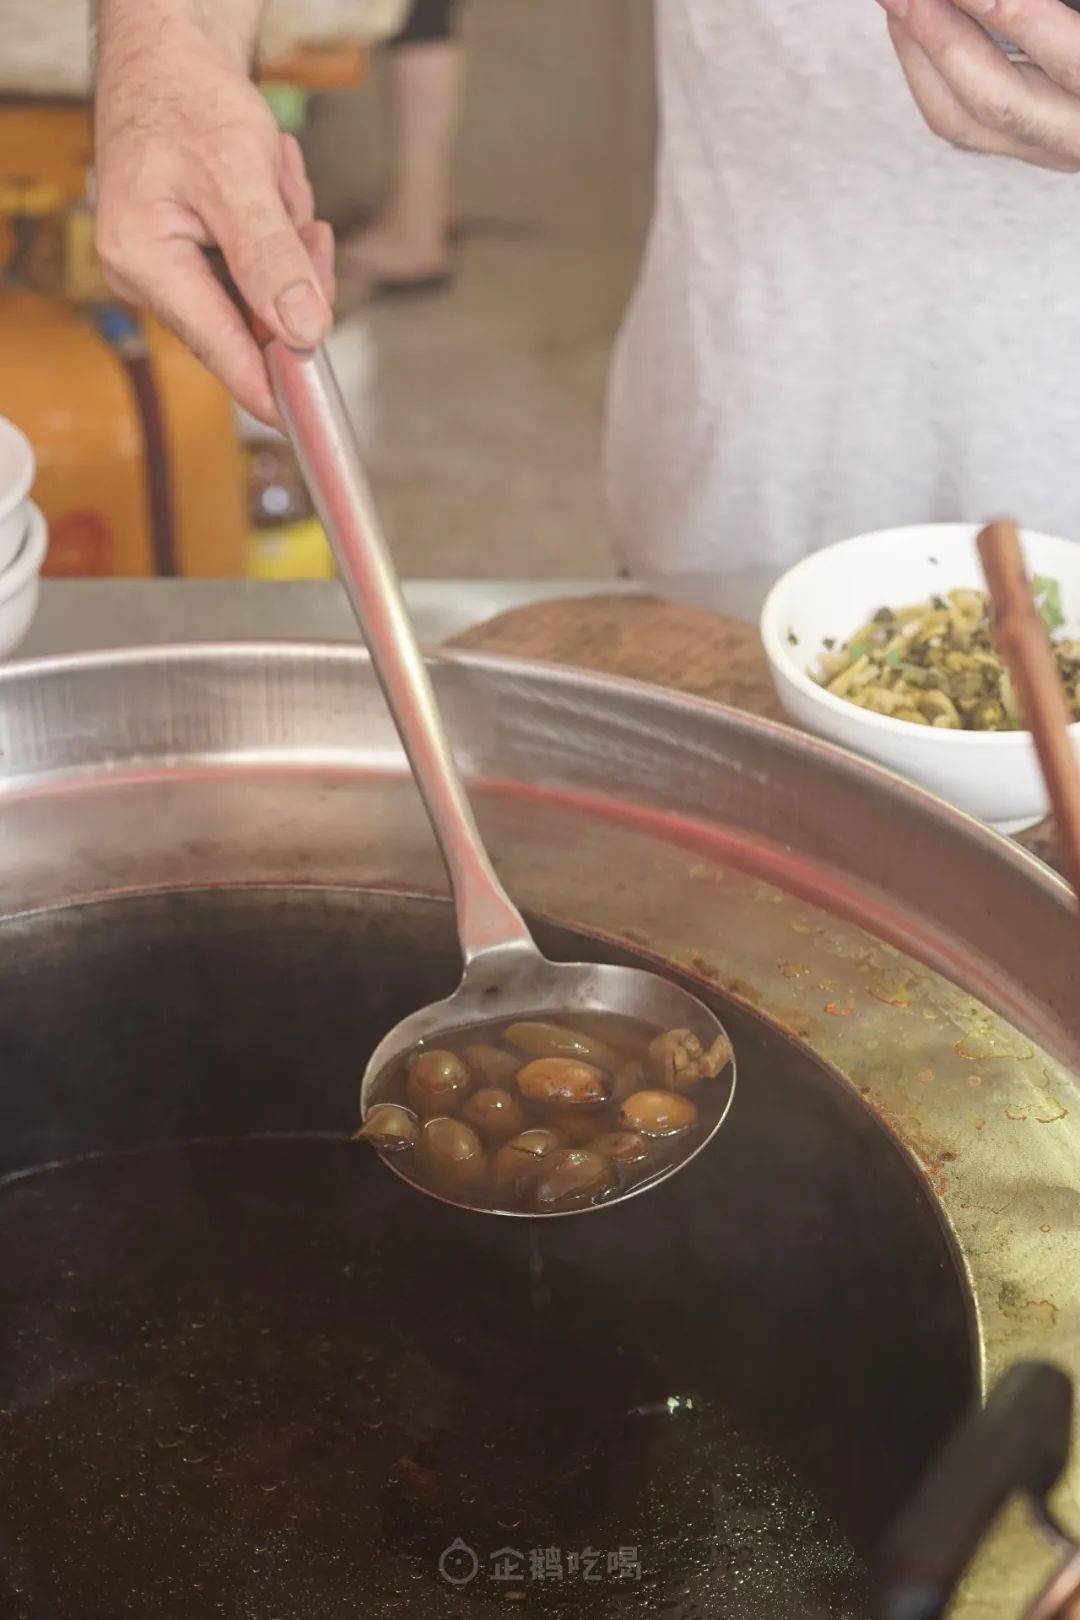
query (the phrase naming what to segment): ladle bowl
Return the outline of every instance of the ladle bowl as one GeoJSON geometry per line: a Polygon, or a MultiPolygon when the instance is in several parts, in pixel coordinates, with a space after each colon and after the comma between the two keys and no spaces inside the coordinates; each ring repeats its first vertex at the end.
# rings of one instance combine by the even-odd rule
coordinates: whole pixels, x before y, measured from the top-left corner
{"type": "MultiPolygon", "coordinates": [[[[418,1044],[444,1038],[484,1023],[525,1017],[573,1022],[576,1014],[614,1013],[634,1018],[660,1029],[689,1029],[706,1049],[726,1031],[718,1018],[690,991],[647,970],[609,964],[551,962],[530,942],[493,949],[468,967],[455,994],[412,1013],[393,1028],[372,1053],[362,1083],[361,1106],[364,1117],[378,1098],[378,1082],[387,1070],[418,1044]]],[[[601,1202],[573,1210],[530,1211],[500,1207],[486,1212],[538,1219],[593,1212],[652,1188],[685,1166],[711,1142],[727,1116],[735,1090],[735,1058],[712,1084],[717,1117],[682,1156],[601,1202]]],[[[414,1185],[395,1154],[389,1154],[385,1162],[414,1185]]],[[[432,1187],[423,1188],[446,1202],[459,1202],[432,1187]]]]}

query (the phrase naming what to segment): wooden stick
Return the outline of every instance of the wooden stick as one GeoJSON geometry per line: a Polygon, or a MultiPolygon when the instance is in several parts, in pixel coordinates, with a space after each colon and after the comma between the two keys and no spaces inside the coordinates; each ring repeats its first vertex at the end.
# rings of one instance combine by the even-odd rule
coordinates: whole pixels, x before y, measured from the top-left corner
{"type": "Polygon", "coordinates": [[[1022,715],[1031,733],[1056,818],[1067,872],[1075,893],[1080,897],[1080,772],[1069,731],[1070,717],[1045,624],[1037,608],[1027,576],[1016,524],[1006,521],[991,523],[979,536],[978,547],[988,588],[995,609],[995,639],[1014,684],[1022,715]]]}

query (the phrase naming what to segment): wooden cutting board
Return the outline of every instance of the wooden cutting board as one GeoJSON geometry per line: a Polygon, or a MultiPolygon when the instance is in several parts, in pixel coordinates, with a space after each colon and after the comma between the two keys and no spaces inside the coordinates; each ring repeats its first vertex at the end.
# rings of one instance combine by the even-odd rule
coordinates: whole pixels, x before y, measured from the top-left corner
{"type": "MultiPolygon", "coordinates": [[[[534,658],[600,672],[631,677],[734,706],[771,719],[783,719],[756,626],[711,612],[638,596],[602,595],[540,602],[509,611],[452,639],[447,645],[534,658]]],[[[1018,836],[1018,841],[1058,870],[1060,858],[1053,823],[1049,821],[1018,836]]]]}
{"type": "Polygon", "coordinates": [[[448,645],[541,659],[605,673],[624,675],[738,707],[774,719],[782,716],[756,628],[746,622],[648,597],[607,595],[536,603],[506,613],[453,639],[448,645]]]}

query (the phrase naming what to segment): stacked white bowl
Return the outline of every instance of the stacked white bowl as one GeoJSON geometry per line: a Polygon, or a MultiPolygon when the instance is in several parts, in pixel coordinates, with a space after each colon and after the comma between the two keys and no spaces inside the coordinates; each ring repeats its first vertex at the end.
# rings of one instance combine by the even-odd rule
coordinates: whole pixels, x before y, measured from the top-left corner
{"type": "Polygon", "coordinates": [[[0,657],[11,652],[26,634],[37,606],[39,579],[47,544],[47,529],[42,513],[29,498],[35,471],[34,452],[24,434],[12,423],[0,416],[0,657]]]}

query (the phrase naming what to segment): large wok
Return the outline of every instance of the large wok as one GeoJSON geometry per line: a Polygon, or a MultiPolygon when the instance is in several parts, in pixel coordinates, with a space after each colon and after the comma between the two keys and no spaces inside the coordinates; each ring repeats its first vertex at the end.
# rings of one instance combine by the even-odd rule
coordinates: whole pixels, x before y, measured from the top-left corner
{"type": "MultiPolygon", "coordinates": [[[[668,1187],[594,1220],[543,1233],[433,1206],[348,1142],[366,1050],[391,1021],[454,982],[453,930],[436,857],[362,654],[323,648],[216,648],[76,660],[8,670],[0,679],[0,1044],[4,1129],[0,1143],[0,1612],[37,1619],[505,1614],[508,1599],[538,1613],[861,1614],[867,1554],[972,1393],[1015,1356],[1047,1353],[1075,1369],[1078,1282],[1069,1255],[1077,1152],[1069,1062],[1078,1050],[1071,918],[1062,887],[1024,856],[883,774],[765,724],[631,686],[488,660],[458,659],[438,671],[495,856],[551,953],[659,961],[713,997],[740,1047],[740,1098],[721,1142],[668,1187]]],[[[1040,1549],[1015,1532],[974,1579],[967,1602],[1006,1617],[1043,1570],[1040,1549]]]]}

